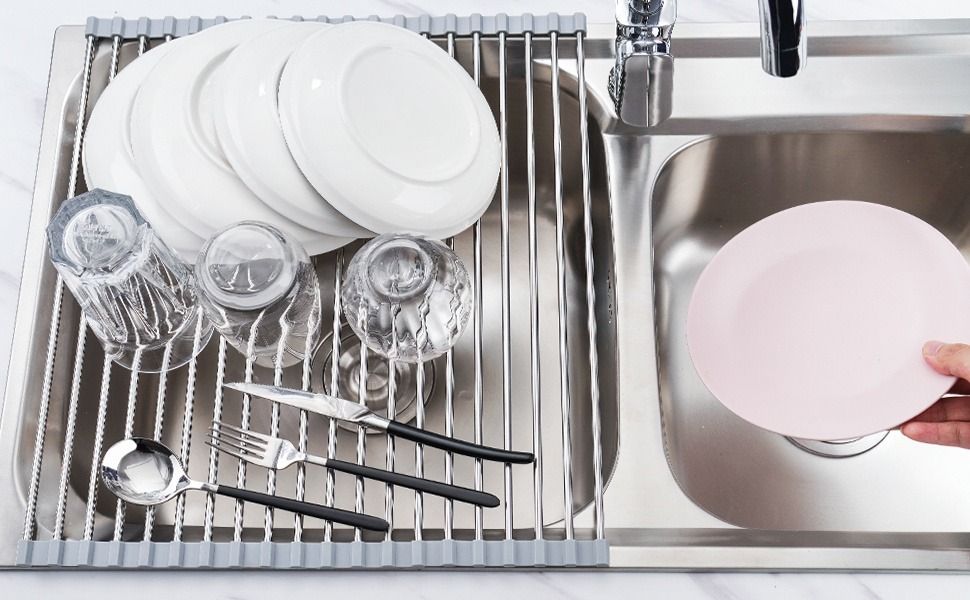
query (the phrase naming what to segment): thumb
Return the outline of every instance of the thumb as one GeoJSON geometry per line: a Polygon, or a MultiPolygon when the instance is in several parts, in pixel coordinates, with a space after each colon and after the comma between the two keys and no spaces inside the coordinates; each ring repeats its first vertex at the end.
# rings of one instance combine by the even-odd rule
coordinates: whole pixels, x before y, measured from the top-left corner
{"type": "Polygon", "coordinates": [[[923,347],[923,355],[926,362],[938,372],[942,374],[958,377],[965,380],[970,380],[970,345],[962,344],[950,344],[934,341],[926,343],[923,347]]]}
{"type": "Polygon", "coordinates": [[[948,421],[950,422],[932,423],[913,422],[902,425],[901,431],[905,436],[916,441],[933,444],[958,447],[970,449],[970,422],[964,422],[948,421]]]}

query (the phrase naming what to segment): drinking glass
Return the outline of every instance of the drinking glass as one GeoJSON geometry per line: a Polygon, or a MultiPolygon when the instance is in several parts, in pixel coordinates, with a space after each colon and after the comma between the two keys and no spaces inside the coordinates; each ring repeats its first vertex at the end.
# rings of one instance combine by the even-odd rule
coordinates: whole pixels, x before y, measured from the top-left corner
{"type": "Polygon", "coordinates": [[[368,348],[387,358],[413,363],[431,360],[447,352],[457,341],[466,326],[472,307],[472,290],[467,271],[459,257],[441,242],[407,234],[385,234],[371,240],[361,248],[350,262],[341,292],[343,311],[351,328],[368,348]]]}
{"type": "Polygon", "coordinates": [[[211,324],[201,317],[192,281],[192,272],[154,233],[129,196],[96,189],[65,201],[47,227],[51,261],[79,304],[90,328],[103,344],[107,355],[126,368],[154,372],[176,368],[188,362],[205,346],[212,332],[211,324]]]}
{"type": "Polygon", "coordinates": [[[217,330],[240,352],[264,367],[285,367],[302,362],[307,353],[312,354],[319,339],[321,300],[316,272],[306,251],[298,242],[271,225],[255,221],[243,221],[214,234],[202,248],[195,269],[201,305],[217,330]]]}

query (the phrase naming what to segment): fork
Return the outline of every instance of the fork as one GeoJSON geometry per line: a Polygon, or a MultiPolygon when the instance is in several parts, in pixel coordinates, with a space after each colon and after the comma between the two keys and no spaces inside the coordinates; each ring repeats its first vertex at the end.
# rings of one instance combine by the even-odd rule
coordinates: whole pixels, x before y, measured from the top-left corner
{"type": "Polygon", "coordinates": [[[326,458],[299,451],[292,443],[284,439],[236,427],[214,420],[208,434],[206,444],[241,460],[270,469],[284,469],[298,462],[311,464],[451,499],[485,507],[497,507],[501,501],[495,495],[476,490],[333,459],[326,458]]]}

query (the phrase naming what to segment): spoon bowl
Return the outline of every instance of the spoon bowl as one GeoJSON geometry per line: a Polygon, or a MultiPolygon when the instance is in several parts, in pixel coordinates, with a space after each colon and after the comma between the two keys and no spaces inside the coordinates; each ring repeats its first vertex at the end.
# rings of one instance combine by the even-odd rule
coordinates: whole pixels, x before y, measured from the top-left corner
{"type": "Polygon", "coordinates": [[[187,476],[180,462],[171,449],[156,441],[142,438],[132,438],[122,440],[112,445],[106,452],[103,458],[101,468],[101,477],[106,487],[117,496],[128,503],[147,506],[163,503],[171,499],[184,490],[193,487],[193,483],[187,476]]]}

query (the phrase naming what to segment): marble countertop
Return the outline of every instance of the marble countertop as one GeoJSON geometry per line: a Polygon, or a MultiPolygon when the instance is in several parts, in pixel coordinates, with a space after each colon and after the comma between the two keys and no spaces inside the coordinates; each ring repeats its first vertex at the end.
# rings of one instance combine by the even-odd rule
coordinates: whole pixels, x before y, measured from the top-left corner
{"type": "MultiPolygon", "coordinates": [[[[290,596],[372,597],[450,598],[459,593],[474,599],[510,594],[533,598],[579,598],[630,595],[680,599],[853,598],[894,600],[918,597],[963,598],[970,596],[970,576],[893,574],[588,573],[545,572],[527,573],[383,573],[261,573],[5,572],[0,575],[8,597],[22,597],[42,590],[45,597],[91,598],[110,588],[113,595],[129,594],[147,600],[180,596],[242,599],[290,596]]],[[[208,0],[169,0],[163,5],[145,0],[87,0],[83,3],[64,0],[41,2],[10,2],[2,7],[6,29],[0,41],[0,181],[0,197],[6,210],[0,222],[0,238],[6,241],[0,257],[0,387],[5,381],[39,141],[53,29],[60,24],[82,23],[87,16],[123,16],[202,15],[384,14],[455,13],[585,12],[592,21],[609,22],[613,19],[614,0],[208,0]]],[[[970,18],[970,4],[962,0],[807,0],[806,9],[809,20],[947,18],[970,18]]],[[[755,0],[681,0],[680,21],[756,21],[758,8],[755,0]]]]}

